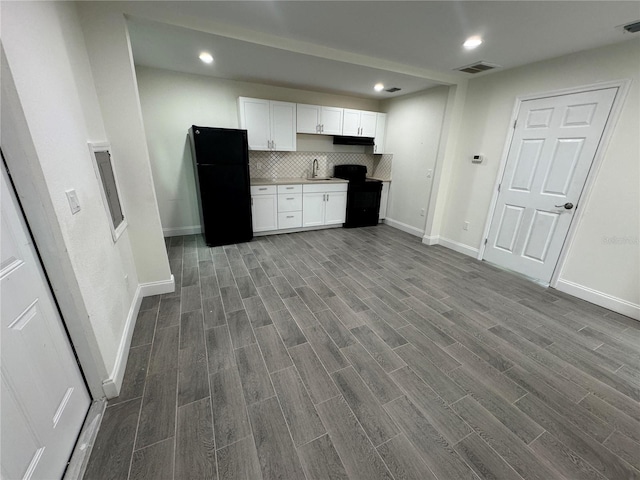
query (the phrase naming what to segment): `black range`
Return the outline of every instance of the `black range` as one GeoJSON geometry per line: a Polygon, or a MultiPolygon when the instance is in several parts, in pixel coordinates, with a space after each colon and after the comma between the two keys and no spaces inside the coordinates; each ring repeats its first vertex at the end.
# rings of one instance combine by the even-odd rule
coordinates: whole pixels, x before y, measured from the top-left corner
{"type": "Polygon", "coordinates": [[[374,226],[378,224],[382,185],[382,181],[366,178],[367,167],[362,165],[336,165],[334,168],[334,177],[349,180],[347,196],[346,220],[343,226],[349,228],[353,227],[374,226]]]}

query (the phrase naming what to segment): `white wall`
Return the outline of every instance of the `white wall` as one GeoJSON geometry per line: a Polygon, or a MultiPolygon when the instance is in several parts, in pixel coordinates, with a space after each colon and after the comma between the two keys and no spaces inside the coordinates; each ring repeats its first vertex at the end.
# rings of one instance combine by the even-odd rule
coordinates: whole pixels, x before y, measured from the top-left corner
{"type": "Polygon", "coordinates": [[[640,251],[638,244],[640,225],[640,170],[639,121],[640,41],[634,40],[624,43],[582,52],[471,80],[469,86],[447,205],[447,214],[442,236],[473,248],[479,247],[516,96],[621,79],[632,79],[631,88],[590,194],[581,200],[583,215],[567,257],[558,287],[563,289],[562,282],[569,282],[582,288],[573,289],[571,293],[595,300],[612,308],[618,299],[618,310],[631,314],[640,302],[640,283],[639,279],[640,251]],[[470,155],[479,152],[486,154],[486,162],[480,165],[471,164],[470,155]],[[622,244],[604,243],[610,236],[628,240],[622,244]],[[469,231],[462,230],[463,221],[470,221],[469,231]]]}
{"type": "Polygon", "coordinates": [[[114,244],[99,186],[87,145],[88,140],[107,140],[86,50],[74,4],[65,2],[2,2],[2,43],[6,56],[3,60],[2,146],[41,251],[82,365],[94,396],[101,396],[100,386],[113,370],[138,282],[128,231],[114,244]],[[72,188],[76,189],[82,210],[75,215],[71,214],[64,191],[72,188]]]}
{"type": "MultiPolygon", "coordinates": [[[[200,224],[191,155],[189,149],[187,130],[192,125],[228,128],[239,128],[237,98],[243,96],[291,102],[336,106],[366,110],[379,111],[379,101],[251,83],[234,81],[138,66],[136,70],[139,91],[158,204],[163,228],[169,231],[196,227],[200,224]]],[[[335,151],[330,140],[317,140],[311,135],[298,135],[298,151],[335,151]]],[[[346,147],[354,152],[357,148],[362,154],[362,147],[346,147]]]]}
{"type": "Polygon", "coordinates": [[[171,275],[163,238],[160,219],[151,171],[137,86],[126,22],[124,14],[114,10],[110,2],[78,2],[77,6],[107,135],[112,143],[114,158],[118,159],[115,166],[122,189],[123,201],[129,221],[129,235],[140,283],[163,285],[153,293],[162,293],[162,289],[173,290],[171,275]]]}
{"type": "Polygon", "coordinates": [[[449,87],[436,87],[416,94],[408,95],[383,102],[383,110],[387,112],[386,137],[385,150],[393,154],[392,179],[386,222],[420,237],[424,234],[427,211],[440,143],[444,115],[449,91],[449,87]],[[432,178],[427,178],[427,170],[432,170],[432,178]],[[426,213],[421,216],[421,209],[426,213]]]}

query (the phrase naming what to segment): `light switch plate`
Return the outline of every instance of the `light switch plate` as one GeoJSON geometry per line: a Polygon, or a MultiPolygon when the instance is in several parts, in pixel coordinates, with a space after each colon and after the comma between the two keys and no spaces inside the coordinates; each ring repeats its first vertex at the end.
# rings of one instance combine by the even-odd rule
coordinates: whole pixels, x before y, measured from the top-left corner
{"type": "Polygon", "coordinates": [[[72,215],[78,213],[81,209],[77,195],[75,189],[65,191],[70,207],[72,215]]]}

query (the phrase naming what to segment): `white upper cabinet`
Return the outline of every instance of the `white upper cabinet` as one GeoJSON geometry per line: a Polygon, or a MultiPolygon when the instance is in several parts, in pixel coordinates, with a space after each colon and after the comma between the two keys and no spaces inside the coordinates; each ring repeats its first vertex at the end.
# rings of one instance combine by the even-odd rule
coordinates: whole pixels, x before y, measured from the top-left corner
{"type": "Polygon", "coordinates": [[[344,109],[344,118],[342,135],[346,136],[369,137],[374,137],[376,132],[376,126],[377,116],[376,112],[362,111],[360,110],[344,109]]]}
{"type": "Polygon", "coordinates": [[[296,103],[273,101],[243,97],[239,97],[240,128],[247,130],[249,150],[265,150],[296,151],[296,103]]]}
{"type": "Polygon", "coordinates": [[[270,124],[270,102],[267,100],[239,97],[240,128],[247,130],[249,148],[252,150],[270,150],[271,141],[270,124]]]}
{"type": "Polygon", "coordinates": [[[327,135],[342,135],[343,123],[343,108],[323,106],[321,110],[321,133],[327,135]]]}
{"type": "Polygon", "coordinates": [[[313,105],[297,104],[297,133],[335,135],[342,135],[343,108],[313,105]]]}
{"type": "Polygon", "coordinates": [[[270,111],[272,150],[287,151],[296,151],[296,103],[270,101],[270,111]]]}
{"type": "Polygon", "coordinates": [[[381,154],[385,153],[385,139],[386,117],[386,113],[377,113],[376,126],[374,140],[374,144],[373,153],[377,154],[381,154]]]}

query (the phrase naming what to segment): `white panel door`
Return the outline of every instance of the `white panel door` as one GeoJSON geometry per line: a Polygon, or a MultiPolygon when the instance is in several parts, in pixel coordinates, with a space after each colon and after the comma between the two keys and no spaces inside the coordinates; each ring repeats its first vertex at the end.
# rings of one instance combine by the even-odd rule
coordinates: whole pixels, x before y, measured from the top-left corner
{"type": "Polygon", "coordinates": [[[270,116],[270,108],[268,100],[240,97],[239,99],[240,121],[240,128],[247,130],[248,142],[249,149],[254,150],[267,150],[271,149],[270,116]]]}
{"type": "Polygon", "coordinates": [[[571,222],[616,95],[617,87],[600,90],[524,101],[521,105],[487,241],[484,259],[544,282],[550,282],[571,222]]]}
{"type": "Polygon", "coordinates": [[[325,206],[325,201],[324,201],[326,193],[303,193],[303,227],[318,226],[324,224],[325,206]]]}
{"type": "Polygon", "coordinates": [[[254,232],[258,232],[275,230],[278,228],[277,221],[277,197],[274,193],[273,195],[260,195],[252,196],[252,200],[251,204],[252,210],[252,223],[254,232]]]}
{"type": "Polygon", "coordinates": [[[347,192],[332,192],[326,194],[325,201],[325,225],[341,224],[345,222],[346,216],[347,192]]]}
{"type": "Polygon", "coordinates": [[[45,479],[61,478],[88,410],[90,399],[37,256],[3,166],[1,189],[1,243],[0,247],[1,323],[1,419],[2,431],[0,468],[4,479],[18,478],[45,479]]]}
{"type": "Polygon", "coordinates": [[[296,151],[296,103],[270,101],[271,138],[272,142],[271,149],[281,151],[296,151]]]}

